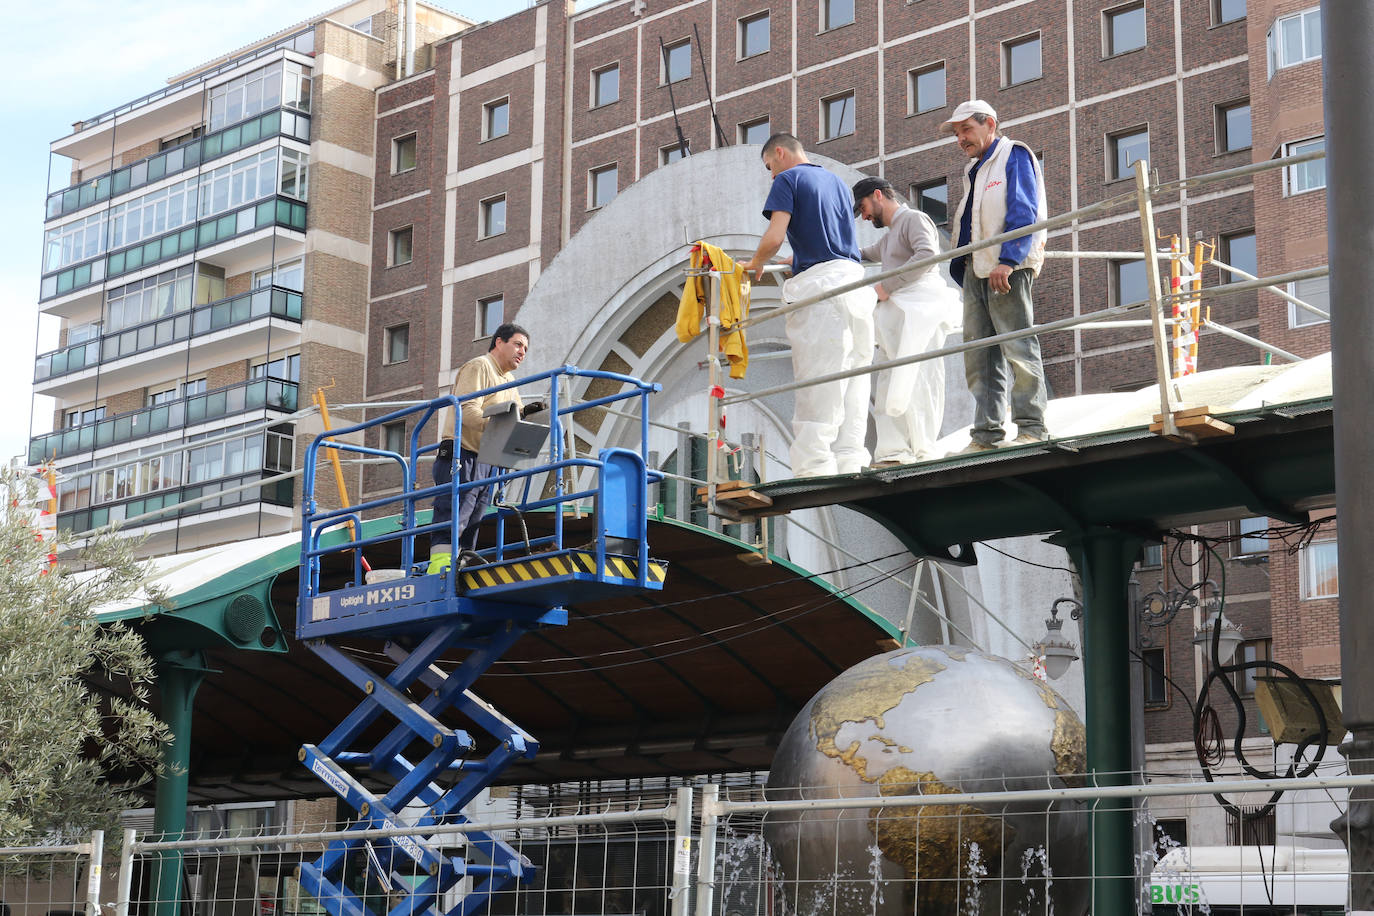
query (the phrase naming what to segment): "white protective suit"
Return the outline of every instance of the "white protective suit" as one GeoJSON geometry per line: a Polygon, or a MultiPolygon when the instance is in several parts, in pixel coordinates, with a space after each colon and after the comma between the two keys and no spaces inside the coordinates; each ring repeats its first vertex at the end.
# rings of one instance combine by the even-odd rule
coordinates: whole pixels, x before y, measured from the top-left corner
{"type": "MultiPolygon", "coordinates": [[[[876,373],[874,412],[877,436],[874,463],[893,462],[908,464],[937,457],[935,449],[943,419],[945,388],[944,360],[937,358],[876,373]]],[[[947,333],[961,325],[962,295],[937,269],[928,269],[919,279],[900,288],[878,304],[874,313],[878,361],[890,361],[943,347],[947,333]]]]}
{"type": "MultiPolygon", "coordinates": [[[[865,445],[871,377],[864,375],[845,380],[797,389],[794,394],[793,439],[790,450],[791,471],[795,478],[858,473],[870,463],[865,445]]],[[[871,287],[862,287],[786,315],[786,327],[791,349],[794,377],[797,381],[868,365],[872,362],[874,342],[873,314],[877,296],[871,287]]],[[[864,277],[863,266],[853,261],[835,260],[816,264],[783,283],[783,298],[789,303],[864,277]]]]}

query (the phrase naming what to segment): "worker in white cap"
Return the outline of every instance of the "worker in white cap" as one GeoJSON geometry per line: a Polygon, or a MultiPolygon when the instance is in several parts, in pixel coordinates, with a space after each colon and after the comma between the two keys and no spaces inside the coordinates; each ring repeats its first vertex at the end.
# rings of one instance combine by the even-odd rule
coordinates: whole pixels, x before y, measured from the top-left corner
{"type": "MultiPolygon", "coordinates": [[[[957,228],[956,248],[1046,220],[1047,210],[1043,176],[1038,159],[1026,144],[1001,136],[996,112],[986,101],[974,99],[960,104],[940,129],[953,133],[962,152],[968,157],[964,195],[951,220],[957,228]]],[[[965,375],[976,407],[968,452],[987,450],[1002,444],[1008,399],[1018,434],[1009,445],[1036,444],[1049,438],[1044,418],[1047,401],[1047,388],[1038,338],[1032,336],[965,352],[965,375]]],[[[1043,263],[1046,233],[1042,230],[953,260],[950,265],[951,276],[963,287],[963,337],[968,341],[1025,329],[1033,324],[1032,284],[1043,263]]]]}
{"type": "MultiPolygon", "coordinates": [[[[944,414],[945,375],[943,361],[937,358],[878,372],[874,384],[874,418],[877,436],[872,468],[879,469],[940,457],[935,450],[944,414]]],[[[960,293],[933,264],[883,280],[873,286],[878,302],[874,315],[878,358],[883,362],[907,357],[942,347],[949,331],[959,326],[962,307],[960,293]]],[[[899,200],[891,184],[884,178],[866,177],[854,185],[855,215],[887,231],[877,243],[860,249],[864,260],[879,262],[884,272],[928,259],[940,250],[938,231],[930,217],[899,200]]]]}
{"type": "MultiPolygon", "coordinates": [[[[742,266],[758,278],[786,238],[792,248],[791,265],[793,276],[783,284],[784,301],[795,302],[851,282],[862,282],[864,273],[861,265],[850,189],[840,178],[808,160],[801,143],[792,134],[778,133],[767,139],[761,158],[774,179],[762,213],[770,222],[753,257],[742,266]]],[[[871,460],[865,444],[871,378],[866,374],[847,379],[799,388],[794,393],[793,441],[790,447],[791,473],[796,477],[858,474],[871,460]]],[[[871,365],[874,345],[873,318],[875,299],[871,287],[862,286],[849,292],[829,297],[785,316],[795,379],[800,380],[871,365]]]]}

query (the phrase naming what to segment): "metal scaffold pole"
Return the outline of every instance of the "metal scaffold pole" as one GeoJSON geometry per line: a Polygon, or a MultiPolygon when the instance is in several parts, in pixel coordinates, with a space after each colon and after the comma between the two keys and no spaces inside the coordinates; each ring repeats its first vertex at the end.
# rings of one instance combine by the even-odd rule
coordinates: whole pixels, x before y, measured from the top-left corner
{"type": "MultiPolygon", "coordinates": [[[[1374,311],[1371,307],[1368,280],[1370,254],[1374,251],[1374,179],[1366,160],[1374,134],[1374,59],[1368,50],[1374,42],[1374,7],[1365,0],[1322,0],[1324,112],[1327,124],[1339,126],[1327,136],[1327,227],[1330,288],[1336,500],[1339,550],[1338,562],[1344,721],[1353,739],[1340,748],[1354,774],[1374,773],[1374,681],[1367,663],[1374,646],[1374,565],[1368,561],[1374,550],[1374,483],[1368,471],[1374,464],[1374,435],[1369,431],[1367,398],[1374,387],[1374,311]]],[[[1374,911],[1374,791],[1358,789],[1352,790],[1346,812],[1331,825],[1349,848],[1351,907],[1355,911],[1374,911]]]]}
{"type": "MultiPolygon", "coordinates": [[[[1157,258],[1144,258],[1148,299],[1150,306],[1162,417],[1161,433],[1168,438],[1180,438],[1182,435],[1176,424],[1173,414],[1174,406],[1172,373],[1170,367],[1170,346],[1163,301],[1160,291],[1160,279],[1157,258]]],[[[1152,251],[1156,238],[1147,161],[1141,159],[1134,162],[1135,178],[1141,226],[1143,250],[1152,251]]]]}

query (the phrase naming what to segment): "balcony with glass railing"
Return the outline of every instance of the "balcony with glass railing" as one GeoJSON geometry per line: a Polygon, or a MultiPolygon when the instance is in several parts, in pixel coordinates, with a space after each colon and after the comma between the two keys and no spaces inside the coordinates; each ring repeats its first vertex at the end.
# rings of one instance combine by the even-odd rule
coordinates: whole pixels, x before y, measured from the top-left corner
{"type": "Polygon", "coordinates": [[[273,226],[304,232],[306,228],[306,203],[286,196],[272,196],[226,213],[203,220],[160,236],[45,275],[40,283],[40,301],[47,301],[162,262],[273,226]]]}
{"type": "Polygon", "coordinates": [[[141,354],[206,334],[250,323],[269,316],[300,323],[302,312],[302,293],[273,285],[258,289],[116,331],[36,357],[34,381],[40,383],[134,355],[141,354]]]}
{"type": "Polygon", "coordinates": [[[34,464],[130,442],[142,438],[252,411],[262,410],[289,413],[297,410],[298,386],[296,382],[266,376],[233,384],[210,391],[56,431],[29,439],[29,462],[34,464]]]}
{"type": "Polygon", "coordinates": [[[241,505],[261,503],[285,507],[293,506],[293,480],[274,480],[261,487],[237,490],[209,500],[202,498],[278,475],[280,470],[263,469],[169,489],[90,508],[58,513],[57,522],[59,530],[67,534],[80,533],[103,527],[113,522],[126,523],[131,527],[156,524],[241,505]],[[151,518],[138,518],[144,514],[167,510],[151,518]]]}
{"type": "Polygon", "coordinates": [[[286,108],[278,108],[228,127],[194,139],[48,195],[46,213],[47,220],[58,218],[176,174],[193,170],[205,164],[251,146],[271,137],[286,137],[309,143],[310,134],[310,115],[286,108]]]}
{"type": "Polygon", "coordinates": [[[313,25],[283,36],[270,43],[243,53],[214,66],[200,70],[190,76],[95,116],[83,120],[74,125],[73,136],[116,119],[122,119],[141,108],[151,105],[219,75],[243,66],[248,63],[278,55],[283,51],[293,51],[311,56],[315,54],[314,41],[314,29],[313,25]]]}

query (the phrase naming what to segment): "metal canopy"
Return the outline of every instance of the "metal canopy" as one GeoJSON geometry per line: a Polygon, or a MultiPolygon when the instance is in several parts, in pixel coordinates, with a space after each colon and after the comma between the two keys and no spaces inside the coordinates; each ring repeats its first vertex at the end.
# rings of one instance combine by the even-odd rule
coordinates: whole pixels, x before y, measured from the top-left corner
{"type": "MultiPolygon", "coordinates": [[[[474,687],[542,742],[539,757],[510,770],[511,781],[524,783],[730,771],[768,766],[777,740],[801,707],[836,674],[894,642],[896,628],[822,580],[782,560],[761,566],[742,562],[745,544],[700,528],[671,521],[655,522],[649,536],[654,555],[669,562],[665,591],[573,607],[568,627],[539,631],[516,644],[474,687]]],[[[295,639],[288,622],[282,642],[261,653],[222,644],[203,648],[209,673],[196,693],[191,733],[189,802],[197,804],[316,795],[319,782],[296,760],[300,745],[324,736],[357,701],[356,691],[295,639]]],[[[135,608],[111,609],[104,617],[125,619],[165,650],[207,602],[224,604],[240,594],[268,590],[278,621],[293,621],[300,545],[293,543],[256,555],[222,575],[198,584],[184,597],[205,599],[166,610],[135,608]]],[[[360,637],[345,644],[363,659],[385,650],[384,642],[360,637]]],[[[392,518],[365,522],[364,537],[395,524],[392,518]]],[[[393,558],[368,552],[372,566],[386,566],[393,558]]],[[[343,579],[344,569],[325,571],[343,579]]]]}

